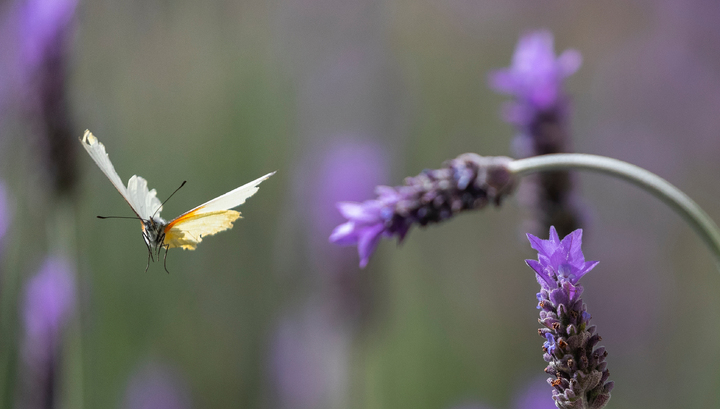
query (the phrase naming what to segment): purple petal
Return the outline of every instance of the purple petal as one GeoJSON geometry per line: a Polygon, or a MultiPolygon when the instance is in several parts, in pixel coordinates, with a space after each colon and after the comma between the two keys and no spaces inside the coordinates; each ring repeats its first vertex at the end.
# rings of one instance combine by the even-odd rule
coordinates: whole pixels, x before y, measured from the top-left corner
{"type": "Polygon", "coordinates": [[[349,245],[356,244],[358,240],[358,235],[356,229],[356,224],[350,221],[336,227],[333,231],[329,238],[330,242],[341,245],[349,245]]]}
{"type": "Polygon", "coordinates": [[[382,204],[386,205],[395,203],[401,199],[401,195],[395,188],[387,186],[377,186],[375,191],[378,196],[377,201],[382,204]]]}
{"type": "Polygon", "coordinates": [[[585,262],[583,268],[576,273],[576,276],[578,280],[588,272],[592,270],[599,262],[600,261],[588,261],[590,262],[585,262]]]}
{"type": "Polygon", "coordinates": [[[364,228],[364,230],[360,232],[358,243],[358,253],[360,257],[360,267],[364,269],[376,248],[384,228],[384,224],[379,224],[374,226],[364,228]]]}
{"type": "Polygon", "coordinates": [[[547,288],[551,288],[554,286],[554,282],[547,274],[544,270],[544,267],[538,261],[529,259],[525,260],[526,264],[533,269],[536,273],[538,282],[542,287],[547,288]]]}
{"type": "Polygon", "coordinates": [[[512,71],[505,69],[502,69],[491,72],[488,76],[488,80],[490,87],[494,90],[498,92],[509,94],[515,93],[517,86],[517,81],[512,71]]]}
{"type": "Polygon", "coordinates": [[[584,256],[581,249],[582,241],[582,229],[577,229],[566,236],[564,240],[569,238],[568,249],[569,259],[572,264],[579,264],[584,263],[584,256]]]}
{"type": "Polygon", "coordinates": [[[560,240],[558,236],[557,232],[554,226],[551,226],[549,232],[549,241],[555,244],[560,244],[560,240]]]}
{"type": "Polygon", "coordinates": [[[526,235],[531,244],[531,247],[539,252],[545,252],[545,243],[546,241],[539,238],[529,233],[526,234],[526,235]]]}
{"type": "Polygon", "coordinates": [[[560,73],[562,77],[566,77],[572,75],[579,69],[582,64],[582,55],[576,50],[571,49],[565,51],[559,56],[557,61],[560,73]]]}
{"type": "Polygon", "coordinates": [[[341,214],[349,220],[365,223],[371,223],[376,222],[379,218],[379,209],[377,205],[373,205],[373,200],[361,203],[353,202],[341,202],[336,205],[341,214]]]}
{"type": "Polygon", "coordinates": [[[519,41],[513,56],[512,66],[515,71],[526,74],[532,74],[538,70],[546,71],[554,64],[554,55],[553,36],[548,30],[540,30],[539,31],[531,32],[523,36],[519,41]]]}

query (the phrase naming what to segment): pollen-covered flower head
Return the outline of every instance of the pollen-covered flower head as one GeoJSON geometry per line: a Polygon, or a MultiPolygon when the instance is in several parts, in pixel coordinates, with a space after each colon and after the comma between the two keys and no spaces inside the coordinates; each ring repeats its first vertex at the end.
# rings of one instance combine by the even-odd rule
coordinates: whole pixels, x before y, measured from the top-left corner
{"type": "Polygon", "coordinates": [[[542,288],[550,290],[556,288],[564,281],[568,281],[573,284],[577,284],[578,280],[597,265],[598,261],[586,261],[581,249],[582,241],[582,229],[577,229],[560,240],[555,228],[551,226],[549,240],[543,240],[531,234],[527,234],[532,248],[538,251],[538,260],[526,260],[527,264],[536,272],[536,277],[542,288]]]}

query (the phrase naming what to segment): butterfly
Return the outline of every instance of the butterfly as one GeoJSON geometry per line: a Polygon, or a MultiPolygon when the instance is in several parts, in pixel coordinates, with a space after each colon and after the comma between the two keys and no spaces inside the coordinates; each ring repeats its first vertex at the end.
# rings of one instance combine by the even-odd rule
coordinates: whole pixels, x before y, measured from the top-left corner
{"type": "Polygon", "coordinates": [[[125,187],[110,161],[104,145],[87,129],[80,141],[91,157],[129,205],[141,223],[143,238],[148,249],[148,261],[145,271],[147,272],[151,260],[159,259],[161,250],[165,248],[164,265],[166,271],[167,250],[178,247],[189,250],[194,250],[204,237],[232,228],[234,221],[240,218],[240,212],[231,209],[241,205],[258,191],[258,185],[276,172],[272,172],[196,207],[167,222],[159,216],[162,206],[155,189],[149,190],[146,179],[136,175],[132,176],[125,187]]]}

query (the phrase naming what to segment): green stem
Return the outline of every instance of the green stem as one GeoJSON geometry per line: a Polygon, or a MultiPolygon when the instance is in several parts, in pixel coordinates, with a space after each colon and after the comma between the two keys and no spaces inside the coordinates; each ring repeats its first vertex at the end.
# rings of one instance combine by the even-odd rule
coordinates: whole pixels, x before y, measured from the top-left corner
{"type": "Polygon", "coordinates": [[[716,258],[718,269],[720,269],[720,230],[711,218],[690,198],[680,190],[662,178],[644,169],[626,162],[606,157],[586,154],[551,154],[515,160],[508,165],[511,172],[517,175],[554,170],[584,169],[607,174],[627,181],[647,191],[668,205],[680,215],[695,231],[707,245],[716,258]]]}

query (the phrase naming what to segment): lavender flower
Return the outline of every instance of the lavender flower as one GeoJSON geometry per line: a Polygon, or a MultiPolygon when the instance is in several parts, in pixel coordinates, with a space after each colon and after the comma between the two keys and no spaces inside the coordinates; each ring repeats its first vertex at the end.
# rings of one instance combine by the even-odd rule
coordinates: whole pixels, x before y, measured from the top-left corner
{"type": "Polygon", "coordinates": [[[122,407],[125,409],[188,409],[192,406],[187,386],[177,373],[165,366],[155,363],[150,363],[134,373],[127,387],[122,407]]]}
{"type": "Polygon", "coordinates": [[[586,262],[581,249],[582,237],[582,230],[578,229],[568,235],[561,241],[554,227],[550,227],[550,240],[542,240],[530,234],[527,235],[532,247],[538,251],[538,260],[526,260],[527,265],[535,271],[537,280],[542,290],[537,294],[540,317],[539,321],[544,327],[537,332],[547,340],[543,343],[544,360],[549,363],[545,372],[555,377],[547,380],[553,388],[553,398],[560,409],[599,409],[605,406],[610,398],[610,392],[615,384],[611,381],[606,383],[609,376],[605,360],[607,353],[604,347],[594,347],[602,339],[595,331],[595,326],[588,326],[591,317],[580,297],[584,288],[578,284],[579,279],[596,266],[598,261],[586,262]]]}
{"type": "Polygon", "coordinates": [[[516,101],[509,104],[506,113],[506,120],[511,123],[523,127],[532,125],[533,120],[544,112],[555,112],[563,115],[566,98],[562,91],[563,80],[577,71],[581,65],[582,59],[581,55],[575,50],[567,50],[556,58],[554,51],[552,34],[544,29],[528,33],[521,38],[514,53],[511,67],[493,72],[490,76],[490,85],[498,92],[514,96],[516,101]]]}
{"type": "MultiPolygon", "coordinates": [[[[516,155],[524,157],[570,151],[567,119],[568,99],[562,88],[564,79],[574,73],[580,67],[582,58],[576,50],[566,50],[556,59],[553,46],[553,38],[550,32],[542,30],[528,33],[521,38],[515,51],[511,67],[490,73],[490,86],[500,93],[512,95],[515,99],[505,105],[504,116],[507,121],[517,127],[519,134],[513,142],[516,155]]],[[[572,194],[572,181],[567,171],[554,171],[531,177],[532,183],[523,184],[518,196],[523,205],[532,211],[532,218],[541,226],[532,230],[543,231],[553,225],[557,226],[563,235],[577,228],[581,218],[572,194]]]]}
{"type": "Polygon", "coordinates": [[[0,244],[2,244],[2,240],[6,233],[10,223],[10,213],[8,201],[8,197],[4,183],[0,180],[0,244]]]}
{"type": "Polygon", "coordinates": [[[328,251],[327,235],[332,229],[343,221],[342,217],[335,209],[335,204],[340,201],[360,200],[371,195],[378,183],[387,178],[387,159],[383,145],[355,135],[341,134],[335,137],[332,144],[325,143],[323,147],[312,150],[313,156],[308,159],[316,166],[307,180],[302,181],[299,197],[306,202],[313,203],[307,218],[310,223],[313,238],[323,239],[321,243],[311,243],[316,246],[313,252],[322,258],[316,262],[321,269],[343,269],[350,265],[351,253],[328,251]]]}
{"type": "Polygon", "coordinates": [[[78,0],[26,0],[18,3],[17,19],[19,32],[20,54],[18,69],[22,78],[22,90],[32,134],[37,137],[38,151],[43,152],[48,176],[56,193],[71,193],[77,181],[77,172],[75,162],[77,151],[67,91],[67,75],[66,64],[69,57],[72,23],[78,0]]]}
{"type": "Polygon", "coordinates": [[[67,261],[61,258],[49,257],[40,270],[27,284],[23,308],[25,332],[22,348],[25,375],[22,392],[23,407],[34,408],[53,408],[56,397],[56,373],[59,363],[61,332],[65,324],[71,316],[75,303],[75,287],[73,273],[67,261]]]}
{"type": "Polygon", "coordinates": [[[343,317],[338,317],[333,305],[322,300],[313,299],[303,305],[286,312],[279,322],[271,344],[270,370],[275,388],[273,392],[274,401],[271,406],[281,409],[301,409],[338,408],[350,406],[347,393],[349,389],[352,329],[343,317]]]}
{"type": "Polygon", "coordinates": [[[512,405],[510,407],[514,409],[555,409],[556,407],[553,400],[547,393],[547,383],[544,377],[540,376],[539,378],[532,380],[521,387],[514,396],[512,405]]]}
{"type": "Polygon", "coordinates": [[[406,178],[404,186],[395,187],[379,186],[375,189],[379,198],[361,203],[349,202],[338,203],[338,209],[349,221],[335,228],[329,241],[342,245],[357,245],[360,258],[360,267],[365,267],[382,236],[396,236],[402,241],[414,223],[422,226],[443,221],[462,211],[483,208],[489,203],[499,206],[503,198],[513,190],[515,180],[507,168],[510,158],[504,157],[484,157],[474,154],[465,154],[446,162],[443,168],[435,170],[426,170],[417,176],[406,178]]]}
{"type": "Polygon", "coordinates": [[[67,36],[66,32],[73,19],[78,0],[25,0],[20,2],[19,25],[21,32],[21,51],[25,64],[32,68],[42,64],[48,53],[60,43],[64,42],[67,36]]]}

